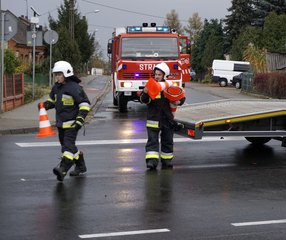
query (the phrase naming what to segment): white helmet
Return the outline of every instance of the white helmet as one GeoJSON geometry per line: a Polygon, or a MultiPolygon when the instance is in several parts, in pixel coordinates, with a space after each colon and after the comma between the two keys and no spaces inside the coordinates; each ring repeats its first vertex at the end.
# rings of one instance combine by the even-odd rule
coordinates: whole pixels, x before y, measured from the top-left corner
{"type": "Polygon", "coordinates": [[[157,69],[161,71],[165,74],[164,77],[165,78],[169,76],[170,74],[170,70],[168,66],[165,62],[163,62],[158,64],[154,67],[154,71],[157,69]]]}
{"type": "Polygon", "coordinates": [[[71,65],[71,64],[65,61],[59,61],[55,62],[52,72],[54,73],[57,72],[61,72],[63,73],[65,77],[69,77],[74,75],[72,66],[71,65]]]}

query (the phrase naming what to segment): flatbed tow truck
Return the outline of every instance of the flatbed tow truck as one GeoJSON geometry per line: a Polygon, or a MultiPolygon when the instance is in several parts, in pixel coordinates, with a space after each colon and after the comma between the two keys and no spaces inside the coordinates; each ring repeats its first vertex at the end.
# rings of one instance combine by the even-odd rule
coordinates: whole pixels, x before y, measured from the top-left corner
{"type": "Polygon", "coordinates": [[[182,136],[197,139],[201,139],[207,136],[225,137],[232,136],[241,136],[247,138],[245,139],[254,144],[264,144],[273,139],[282,141],[285,136],[286,138],[286,100],[262,100],[260,99],[256,100],[233,99],[235,100],[227,99],[228,100],[223,100],[192,104],[182,105],[177,111],[175,117],[175,121],[184,125],[184,127],[177,133],[182,136]]]}

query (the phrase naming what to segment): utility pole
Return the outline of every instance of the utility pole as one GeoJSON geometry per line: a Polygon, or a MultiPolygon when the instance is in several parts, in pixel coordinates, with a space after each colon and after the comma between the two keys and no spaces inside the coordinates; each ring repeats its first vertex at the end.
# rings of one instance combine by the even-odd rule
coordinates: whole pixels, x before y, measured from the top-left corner
{"type": "Polygon", "coordinates": [[[74,40],[74,18],[75,4],[76,0],[70,0],[70,2],[69,0],[70,6],[69,11],[70,9],[69,18],[69,27],[70,35],[73,42],[74,40]]]}
{"type": "Polygon", "coordinates": [[[32,63],[33,70],[32,75],[33,87],[32,92],[33,100],[35,97],[35,60],[36,50],[35,48],[36,44],[37,30],[37,26],[39,22],[39,18],[36,16],[40,16],[40,15],[31,5],[31,8],[33,12],[33,16],[30,21],[32,25],[32,34],[33,46],[32,63]]]}
{"type": "Polygon", "coordinates": [[[2,7],[1,0],[0,1],[0,6],[1,30],[1,49],[0,53],[1,57],[0,76],[0,112],[1,114],[4,110],[3,108],[4,90],[4,12],[2,12],[2,7]]]}

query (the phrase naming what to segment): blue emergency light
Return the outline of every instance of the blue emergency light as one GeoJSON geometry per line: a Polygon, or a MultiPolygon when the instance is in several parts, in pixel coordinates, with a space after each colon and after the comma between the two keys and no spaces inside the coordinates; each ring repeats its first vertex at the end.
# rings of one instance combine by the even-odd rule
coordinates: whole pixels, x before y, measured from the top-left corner
{"type": "Polygon", "coordinates": [[[127,29],[127,33],[137,33],[148,32],[152,32],[169,33],[171,32],[170,27],[164,26],[157,26],[157,27],[153,25],[155,27],[149,27],[144,25],[143,27],[139,26],[128,26],[127,29]]]}
{"type": "Polygon", "coordinates": [[[131,27],[127,27],[127,32],[142,32],[142,27],[137,26],[133,26],[131,27]]]}
{"type": "Polygon", "coordinates": [[[168,27],[156,27],[156,31],[159,32],[170,32],[170,28],[168,27]]]}

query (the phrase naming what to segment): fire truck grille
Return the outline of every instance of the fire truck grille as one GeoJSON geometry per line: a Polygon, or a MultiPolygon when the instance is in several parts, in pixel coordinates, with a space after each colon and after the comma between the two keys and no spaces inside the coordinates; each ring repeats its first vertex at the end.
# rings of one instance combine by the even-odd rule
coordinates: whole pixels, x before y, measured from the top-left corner
{"type": "Polygon", "coordinates": [[[141,73],[123,73],[122,77],[125,79],[132,79],[136,80],[139,79],[137,80],[150,79],[148,78],[152,77],[152,73],[145,73],[139,72],[141,73]]]}

